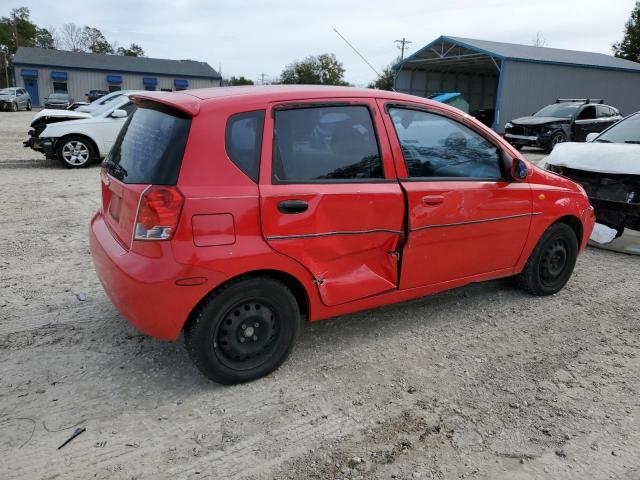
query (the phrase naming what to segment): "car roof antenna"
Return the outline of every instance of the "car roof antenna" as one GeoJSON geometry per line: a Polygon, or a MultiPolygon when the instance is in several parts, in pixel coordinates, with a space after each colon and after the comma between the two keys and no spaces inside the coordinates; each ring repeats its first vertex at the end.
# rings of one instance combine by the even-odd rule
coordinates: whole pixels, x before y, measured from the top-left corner
{"type": "MultiPolygon", "coordinates": [[[[377,76],[378,78],[382,78],[382,74],[377,71],[371,64],[343,35],[335,28],[333,28],[333,29],[338,36],[357,54],[371,69],[377,76]]],[[[395,90],[392,86],[392,89],[395,93],[395,90]]]]}

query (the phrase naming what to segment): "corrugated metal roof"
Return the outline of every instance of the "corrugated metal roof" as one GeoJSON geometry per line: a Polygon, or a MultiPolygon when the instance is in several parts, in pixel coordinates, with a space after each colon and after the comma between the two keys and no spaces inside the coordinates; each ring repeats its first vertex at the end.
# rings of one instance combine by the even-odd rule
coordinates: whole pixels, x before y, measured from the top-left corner
{"type": "Polygon", "coordinates": [[[442,36],[406,59],[402,63],[420,58],[420,53],[425,52],[442,41],[453,43],[500,59],[505,59],[554,64],[576,65],[611,69],[640,71],[640,63],[635,62],[600,53],[561,49],[500,42],[448,36],[442,36]]]}
{"type": "Polygon", "coordinates": [[[206,78],[219,79],[221,75],[205,62],[186,60],[173,60],[142,57],[135,57],[77,52],[27,47],[20,47],[13,58],[14,64],[27,65],[35,65],[60,68],[77,68],[97,70],[179,76],[201,77],[206,78]]]}

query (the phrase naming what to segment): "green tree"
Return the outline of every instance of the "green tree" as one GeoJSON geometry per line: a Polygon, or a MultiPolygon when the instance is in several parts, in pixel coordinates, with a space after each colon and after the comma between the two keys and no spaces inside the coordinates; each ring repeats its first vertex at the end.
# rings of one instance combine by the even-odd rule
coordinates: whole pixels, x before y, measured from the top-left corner
{"type": "Polygon", "coordinates": [[[620,42],[614,43],[612,47],[614,55],[618,57],[636,62],[640,62],[640,1],[637,1],[629,19],[626,23],[623,38],[620,42]]]}
{"type": "Polygon", "coordinates": [[[250,79],[248,79],[243,76],[238,77],[232,76],[229,80],[229,85],[233,86],[250,85],[254,85],[254,82],[250,79]]]}
{"type": "Polygon", "coordinates": [[[280,77],[280,83],[287,84],[309,84],[338,85],[345,86],[349,84],[343,78],[345,70],[342,63],[337,60],[334,54],[322,54],[317,56],[310,56],[301,61],[295,61],[285,67],[280,77]]]}
{"type": "Polygon", "coordinates": [[[85,26],[83,29],[82,36],[83,49],[89,52],[103,54],[109,54],[114,53],[113,48],[101,31],[94,27],[85,26]]]}
{"type": "Polygon", "coordinates": [[[138,45],[134,43],[130,43],[132,44],[127,48],[123,47],[118,47],[117,52],[118,55],[125,56],[144,57],[145,55],[144,50],[138,45]]]}
{"type": "Polygon", "coordinates": [[[48,49],[55,49],[55,41],[52,33],[46,28],[38,28],[37,34],[35,42],[35,46],[38,47],[48,49]]]}
{"type": "Polygon", "coordinates": [[[394,73],[391,66],[386,66],[383,70],[381,75],[375,80],[368,85],[368,88],[383,90],[387,90],[392,91],[393,89],[394,77],[394,73]]]}
{"type": "Polygon", "coordinates": [[[36,41],[38,34],[38,28],[30,19],[30,10],[26,7],[20,7],[12,10],[8,16],[0,17],[0,86],[7,86],[8,72],[8,65],[10,56],[16,52],[18,46],[36,46],[36,41]]]}

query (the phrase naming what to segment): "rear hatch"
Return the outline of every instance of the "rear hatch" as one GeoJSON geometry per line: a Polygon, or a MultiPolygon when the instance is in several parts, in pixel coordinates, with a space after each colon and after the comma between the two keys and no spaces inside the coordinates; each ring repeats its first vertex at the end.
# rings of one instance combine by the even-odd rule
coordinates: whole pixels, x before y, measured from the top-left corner
{"type": "MultiPolygon", "coordinates": [[[[150,207],[153,215],[154,203],[163,202],[168,196],[170,201],[174,193],[179,194],[175,188],[178,179],[192,118],[184,112],[173,107],[153,101],[143,99],[136,102],[138,107],[125,122],[113,147],[103,163],[102,178],[102,208],[107,224],[124,248],[130,249],[133,241],[138,213],[141,208],[148,213],[150,207]],[[147,195],[155,190],[160,196],[148,202],[147,195]],[[143,201],[151,205],[142,205],[143,201]]],[[[149,237],[148,239],[167,239],[149,237]]]]}

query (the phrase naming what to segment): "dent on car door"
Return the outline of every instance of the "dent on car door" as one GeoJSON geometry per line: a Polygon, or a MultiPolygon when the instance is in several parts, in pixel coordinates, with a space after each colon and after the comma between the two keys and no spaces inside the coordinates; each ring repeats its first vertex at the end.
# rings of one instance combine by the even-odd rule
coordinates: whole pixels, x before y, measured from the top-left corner
{"type": "Polygon", "coordinates": [[[264,148],[260,182],[262,232],[271,247],[303,264],[314,277],[322,300],[327,305],[341,304],[396,288],[398,283],[398,248],[403,237],[404,201],[401,189],[396,179],[389,147],[375,102],[361,99],[342,99],[337,103],[324,101],[320,104],[274,105],[272,114],[265,117],[265,139],[272,137],[274,143],[264,148]]]}
{"type": "Polygon", "coordinates": [[[392,146],[401,185],[406,192],[408,204],[408,238],[402,254],[400,289],[446,282],[491,272],[508,271],[517,263],[528,235],[532,212],[531,188],[528,184],[508,181],[508,161],[499,147],[458,119],[432,111],[418,110],[405,106],[390,107],[385,117],[388,131],[393,132],[392,146]]]}

